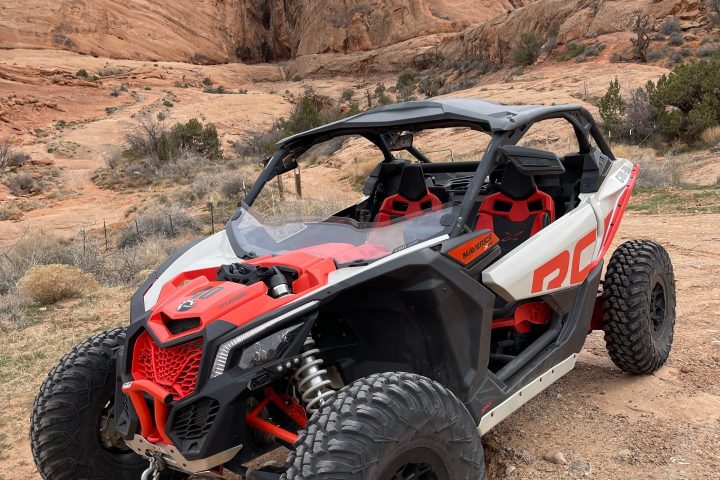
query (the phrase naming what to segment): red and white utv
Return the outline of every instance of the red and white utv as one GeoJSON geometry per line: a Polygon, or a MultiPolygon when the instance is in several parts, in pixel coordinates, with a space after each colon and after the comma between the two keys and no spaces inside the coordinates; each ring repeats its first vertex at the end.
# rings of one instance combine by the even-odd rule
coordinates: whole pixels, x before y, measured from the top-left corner
{"type": "Polygon", "coordinates": [[[382,107],[284,139],[223,231],[185,246],[151,275],[132,298],[130,326],[106,331],[78,345],[51,371],[35,402],[30,435],[35,461],[44,480],[182,478],[194,474],[222,479],[229,470],[252,479],[474,480],[486,477],[481,436],[573,368],[588,332],[602,328],[611,359],[624,371],[638,375],[653,372],[667,360],[675,321],[675,288],[671,262],[662,246],[647,240],[628,241],[614,251],[603,278],[603,259],[618,228],[639,171],[630,161],[615,157],[588,112],[580,106],[510,106],[470,98],[401,103],[382,107]],[[325,218],[266,219],[253,206],[263,191],[274,188],[273,178],[296,169],[299,159],[314,146],[343,136],[363,137],[376,149],[378,162],[365,184],[361,201],[325,218]],[[412,139],[428,130],[465,128],[490,137],[481,159],[432,163],[412,139]],[[517,145],[533,124],[550,119],[569,123],[577,141],[577,150],[563,156],[517,145]],[[282,445],[290,450],[285,465],[250,469],[254,459],[282,445]]]}

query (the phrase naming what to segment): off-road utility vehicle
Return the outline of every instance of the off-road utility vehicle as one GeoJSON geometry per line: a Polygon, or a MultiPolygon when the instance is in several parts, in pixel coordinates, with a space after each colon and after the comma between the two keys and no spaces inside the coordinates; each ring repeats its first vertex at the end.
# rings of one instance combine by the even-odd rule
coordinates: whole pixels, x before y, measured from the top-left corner
{"type": "MultiPolygon", "coordinates": [[[[588,111],[578,105],[514,106],[469,98],[401,103],[379,108],[283,139],[223,231],[184,247],[152,274],[132,298],[129,326],[104,332],[76,346],[50,373],[35,402],[30,433],[35,461],[44,480],[182,478],[193,473],[222,478],[228,470],[256,479],[376,479],[476,480],[486,476],[480,436],[572,369],[589,331],[603,329],[611,360],[626,373],[649,374],[664,364],[670,351],[675,318],[675,288],[671,262],[664,248],[649,240],[632,240],[618,246],[603,276],[603,258],[618,228],[638,174],[638,166],[614,156],[588,111]],[[280,209],[298,195],[287,184],[282,198],[275,177],[296,170],[300,158],[318,144],[350,136],[342,149],[345,153],[357,138],[375,149],[377,164],[366,179],[361,200],[326,218],[266,219],[258,199],[270,191],[280,209]],[[441,129],[449,134],[463,128],[488,140],[475,160],[431,162],[416,140],[441,129]],[[533,124],[548,120],[568,124],[577,146],[566,155],[517,145],[533,124]],[[282,445],[290,450],[285,465],[248,470],[254,459],[282,445]]],[[[304,190],[303,200],[318,193],[304,190]]]]}

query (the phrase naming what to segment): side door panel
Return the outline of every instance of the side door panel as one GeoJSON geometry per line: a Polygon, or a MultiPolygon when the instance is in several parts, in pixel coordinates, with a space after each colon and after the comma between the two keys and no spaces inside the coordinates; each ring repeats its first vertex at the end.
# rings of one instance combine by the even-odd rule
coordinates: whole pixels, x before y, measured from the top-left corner
{"type": "Polygon", "coordinates": [[[577,207],[536,234],[483,272],[483,283],[507,301],[512,301],[541,296],[578,285],[584,281],[588,273],[600,260],[612,239],[613,229],[619,222],[637,173],[630,161],[619,159],[614,162],[600,189],[594,193],[580,195],[580,202],[577,207]]]}

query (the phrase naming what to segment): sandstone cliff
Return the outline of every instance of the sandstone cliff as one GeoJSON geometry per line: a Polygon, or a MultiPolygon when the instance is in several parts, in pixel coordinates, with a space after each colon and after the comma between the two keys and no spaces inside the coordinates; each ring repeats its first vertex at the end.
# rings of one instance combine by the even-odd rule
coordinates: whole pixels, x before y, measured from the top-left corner
{"type": "Polygon", "coordinates": [[[303,0],[58,0],[3,0],[0,4],[0,48],[56,48],[104,57],[149,60],[191,61],[197,63],[213,63],[233,61],[256,62],[275,61],[311,54],[370,50],[428,34],[458,32],[471,25],[527,4],[530,0],[357,0],[331,1],[303,0]]]}

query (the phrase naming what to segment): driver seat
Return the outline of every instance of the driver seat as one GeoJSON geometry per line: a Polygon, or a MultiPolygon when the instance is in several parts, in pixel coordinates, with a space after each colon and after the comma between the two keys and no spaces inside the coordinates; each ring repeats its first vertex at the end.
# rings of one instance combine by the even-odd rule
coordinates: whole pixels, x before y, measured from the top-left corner
{"type": "Polygon", "coordinates": [[[506,254],[555,220],[555,213],[554,202],[551,196],[539,190],[532,176],[524,175],[511,163],[507,163],[499,187],[499,191],[484,198],[480,205],[475,230],[490,229],[499,238],[502,255],[506,254]]]}
{"type": "Polygon", "coordinates": [[[398,193],[385,198],[380,207],[376,220],[378,223],[388,222],[394,219],[408,215],[415,214],[427,209],[438,210],[442,204],[440,199],[429,191],[426,184],[422,168],[416,165],[407,165],[402,170],[398,187],[398,193]]]}

